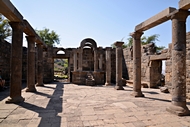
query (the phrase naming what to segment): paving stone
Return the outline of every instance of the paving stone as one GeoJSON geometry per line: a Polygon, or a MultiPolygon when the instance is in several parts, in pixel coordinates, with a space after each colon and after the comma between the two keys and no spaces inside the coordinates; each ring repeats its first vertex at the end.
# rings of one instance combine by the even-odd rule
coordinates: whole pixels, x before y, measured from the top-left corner
{"type": "MultiPolygon", "coordinates": [[[[172,103],[170,102],[171,96],[168,94],[164,94],[159,91],[159,89],[143,89],[144,93],[147,98],[131,98],[130,94],[132,89],[132,88],[124,87],[129,91],[115,91],[113,87],[109,88],[105,87],[99,87],[81,86],[70,84],[66,84],[64,87],[64,93],[59,89],[62,89],[62,86],[56,87],[56,84],[45,84],[47,88],[38,87],[38,94],[32,93],[23,93],[28,98],[24,103],[17,105],[8,105],[0,101],[0,126],[4,127],[9,126],[15,125],[19,126],[36,127],[40,126],[55,127],[61,127],[59,126],[68,127],[99,127],[131,127],[148,126],[146,127],[154,126],[158,127],[167,126],[167,127],[174,126],[189,126],[190,121],[190,117],[179,117],[169,113],[165,109],[172,103]],[[159,93],[157,94],[150,94],[150,92],[159,93]],[[53,86],[55,89],[49,88],[53,86]]],[[[189,109],[190,105],[187,105],[189,109]]]]}

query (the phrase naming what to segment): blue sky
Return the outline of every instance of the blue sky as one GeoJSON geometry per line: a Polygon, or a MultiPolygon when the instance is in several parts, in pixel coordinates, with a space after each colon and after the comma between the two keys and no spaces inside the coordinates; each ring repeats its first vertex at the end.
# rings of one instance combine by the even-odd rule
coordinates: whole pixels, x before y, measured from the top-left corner
{"type": "MultiPolygon", "coordinates": [[[[53,0],[17,0],[10,0],[14,5],[20,12],[26,20],[28,20],[34,29],[39,29],[48,28],[55,31],[60,37],[61,41],[59,46],[66,48],[70,47],[72,48],[79,47],[81,41],[86,38],[90,37],[96,41],[98,46],[107,47],[112,46],[110,45],[116,41],[120,41],[123,37],[126,43],[128,37],[130,33],[134,31],[135,26],[158,13],[170,6],[171,7],[178,8],[178,0],[53,0]]],[[[159,46],[163,46],[168,47],[168,43],[170,43],[172,39],[171,35],[172,31],[171,25],[171,21],[167,21],[167,22],[160,25],[149,30],[145,31],[144,35],[149,36],[154,34],[158,34],[160,35],[159,39],[160,41],[156,43],[159,46]]],[[[190,31],[190,16],[187,20],[187,31],[190,31]]],[[[23,44],[26,45],[26,42],[23,44]]]]}

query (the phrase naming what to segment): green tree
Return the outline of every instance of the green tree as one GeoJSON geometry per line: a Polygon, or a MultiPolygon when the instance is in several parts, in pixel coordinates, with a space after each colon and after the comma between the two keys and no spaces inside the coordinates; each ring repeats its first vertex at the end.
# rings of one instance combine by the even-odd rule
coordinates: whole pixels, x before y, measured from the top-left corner
{"type": "MultiPolygon", "coordinates": [[[[164,46],[158,46],[157,47],[156,42],[160,40],[158,40],[159,35],[157,34],[153,34],[155,35],[147,36],[148,37],[144,36],[142,37],[141,40],[142,45],[151,44],[149,43],[154,43],[156,48],[156,52],[159,52],[165,48],[164,46]]],[[[123,48],[130,47],[133,45],[133,38],[130,36],[131,37],[127,38],[127,43],[126,41],[123,45],[123,48]]],[[[112,44],[112,48],[114,45],[115,44],[112,44]]]]}
{"type": "Polygon", "coordinates": [[[0,38],[3,39],[3,40],[12,35],[12,31],[9,24],[7,18],[6,20],[2,14],[0,14],[0,38]]]}
{"type": "Polygon", "coordinates": [[[42,30],[36,30],[37,34],[41,37],[42,41],[44,41],[47,45],[51,45],[60,44],[60,39],[58,34],[56,34],[56,32],[52,30],[51,32],[49,29],[45,28],[42,30]]]}

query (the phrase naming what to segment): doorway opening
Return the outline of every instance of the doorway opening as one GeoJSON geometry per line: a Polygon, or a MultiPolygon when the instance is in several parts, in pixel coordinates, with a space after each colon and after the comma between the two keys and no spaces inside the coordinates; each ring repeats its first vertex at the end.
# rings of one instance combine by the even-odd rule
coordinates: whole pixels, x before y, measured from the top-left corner
{"type": "Polygon", "coordinates": [[[69,75],[68,74],[68,59],[54,59],[54,76],[55,80],[63,79],[61,80],[65,79],[68,79],[69,75]]]}

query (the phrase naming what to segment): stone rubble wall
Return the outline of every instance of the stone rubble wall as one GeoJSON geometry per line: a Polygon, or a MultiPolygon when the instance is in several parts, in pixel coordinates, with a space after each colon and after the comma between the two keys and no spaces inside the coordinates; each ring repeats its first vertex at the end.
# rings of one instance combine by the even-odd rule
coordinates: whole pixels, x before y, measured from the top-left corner
{"type": "MultiPolygon", "coordinates": [[[[186,87],[187,93],[190,93],[190,32],[188,32],[186,38],[187,41],[186,46],[186,87]]],[[[172,56],[171,52],[172,46],[173,45],[169,44],[168,53],[169,58],[170,59],[166,60],[165,66],[166,64],[165,75],[165,84],[169,89],[170,90],[172,86],[172,63],[171,54],[172,56]]]]}
{"type": "Polygon", "coordinates": [[[9,42],[2,40],[0,40],[0,69],[2,72],[2,78],[6,80],[7,81],[11,80],[10,79],[10,61],[11,53],[10,55],[11,49],[11,44],[9,42]]]}
{"type": "MultiPolygon", "coordinates": [[[[6,80],[6,85],[9,85],[10,79],[10,62],[11,58],[10,60],[11,56],[11,43],[10,43],[6,41],[1,39],[0,42],[0,70],[2,70],[2,78],[6,80]]],[[[22,81],[26,81],[27,79],[27,48],[25,47],[23,47],[22,66],[22,81]]]]}
{"type": "MultiPolygon", "coordinates": [[[[141,51],[142,55],[141,60],[141,81],[145,83],[150,87],[158,87],[156,86],[160,84],[161,73],[162,69],[162,61],[158,60],[154,61],[150,61],[150,56],[156,54],[156,52],[155,48],[153,44],[149,44],[147,45],[143,45],[141,51]]],[[[127,80],[133,80],[133,51],[132,47],[129,47],[124,49],[123,50],[124,63],[123,66],[123,78],[127,80]]]]}

